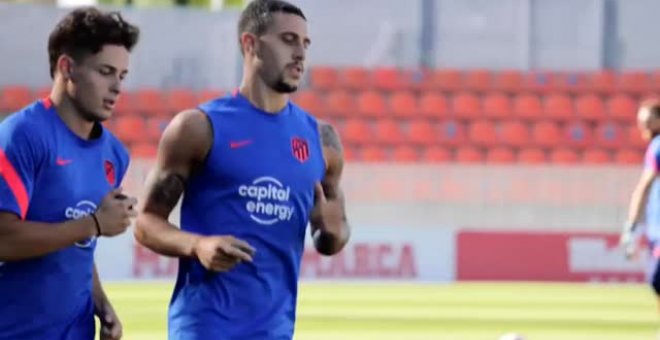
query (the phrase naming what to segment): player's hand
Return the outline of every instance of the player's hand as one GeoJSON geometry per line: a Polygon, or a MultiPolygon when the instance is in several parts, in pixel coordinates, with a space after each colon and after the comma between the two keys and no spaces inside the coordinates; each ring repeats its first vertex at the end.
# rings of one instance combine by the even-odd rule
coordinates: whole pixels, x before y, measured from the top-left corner
{"type": "Polygon", "coordinates": [[[345,215],[341,200],[337,197],[327,197],[322,185],[318,181],[315,185],[315,204],[311,214],[311,220],[315,227],[325,232],[335,235],[339,235],[342,231],[345,220],[345,215]]]}
{"type": "Polygon", "coordinates": [[[118,340],[122,338],[123,332],[123,327],[113,308],[107,303],[101,310],[97,310],[96,312],[99,319],[101,328],[100,327],[99,336],[100,340],[118,340]]]}
{"type": "Polygon", "coordinates": [[[132,218],[137,216],[137,212],[134,207],[137,205],[137,199],[133,197],[129,197],[123,194],[121,187],[112,191],[104,197],[99,208],[95,213],[100,226],[102,236],[114,236],[125,232],[130,225],[132,218]]]}
{"type": "Polygon", "coordinates": [[[637,249],[634,237],[634,227],[625,226],[620,236],[619,241],[619,246],[623,249],[626,259],[632,259],[637,250],[637,249]]]}
{"type": "Polygon", "coordinates": [[[193,251],[195,255],[204,267],[211,271],[220,272],[224,272],[229,270],[242,261],[252,262],[255,249],[245,241],[236,238],[232,236],[209,236],[202,237],[195,243],[193,251]]]}

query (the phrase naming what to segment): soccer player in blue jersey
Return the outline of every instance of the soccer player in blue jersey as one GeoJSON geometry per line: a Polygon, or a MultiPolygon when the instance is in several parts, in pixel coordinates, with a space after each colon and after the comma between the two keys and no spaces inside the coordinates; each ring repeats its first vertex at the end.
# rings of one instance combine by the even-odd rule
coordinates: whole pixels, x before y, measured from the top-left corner
{"type": "Polygon", "coordinates": [[[660,101],[648,100],[641,104],[637,115],[638,126],[643,139],[649,142],[645,156],[643,171],[634,190],[630,201],[628,218],[621,234],[621,242],[629,257],[635,250],[636,242],[632,236],[639,224],[644,224],[646,228],[646,236],[649,242],[651,257],[648,274],[649,281],[657,297],[659,312],[660,310],[660,182],[657,177],[660,172],[660,101]]]}
{"type": "Polygon", "coordinates": [[[310,43],[305,16],[299,8],[284,1],[270,0],[254,0],[246,7],[239,20],[239,41],[244,57],[243,79],[239,89],[231,94],[178,114],[163,133],[155,167],[147,180],[145,198],[136,221],[135,235],[139,242],[158,253],[180,258],[178,275],[169,309],[169,338],[178,340],[237,339],[291,339],[294,331],[299,270],[307,224],[311,222],[311,232],[316,250],[329,256],[340,251],[350,238],[340,181],[343,165],[342,146],[333,127],[316,119],[289,100],[289,95],[296,90],[303,73],[306,53],[310,43]],[[180,229],[168,222],[168,217],[183,194],[180,229]]]}
{"type": "Polygon", "coordinates": [[[99,123],[110,117],[129,64],[129,52],[138,41],[138,29],[123,20],[119,13],[105,13],[93,8],[80,8],[66,15],[57,25],[49,37],[48,50],[53,87],[50,95],[9,116],[0,125],[0,262],[0,340],[92,340],[95,335],[94,315],[100,319],[100,339],[119,339],[122,335],[122,326],[102,288],[94,263],[94,252],[97,237],[118,235],[125,231],[136,212],[132,207],[136,200],[123,194],[120,186],[130,160],[124,146],[99,123]]]}

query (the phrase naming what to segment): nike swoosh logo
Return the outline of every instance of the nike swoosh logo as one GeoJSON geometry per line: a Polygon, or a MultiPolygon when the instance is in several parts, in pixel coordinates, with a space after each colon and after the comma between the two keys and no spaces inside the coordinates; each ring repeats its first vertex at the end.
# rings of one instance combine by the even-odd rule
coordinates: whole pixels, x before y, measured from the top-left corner
{"type": "Polygon", "coordinates": [[[56,164],[59,166],[64,166],[69,164],[72,163],[72,160],[68,160],[64,159],[58,157],[56,160],[56,164]]]}
{"type": "Polygon", "coordinates": [[[234,149],[246,146],[252,143],[252,140],[241,140],[243,141],[238,141],[230,142],[230,148],[234,149]]]}

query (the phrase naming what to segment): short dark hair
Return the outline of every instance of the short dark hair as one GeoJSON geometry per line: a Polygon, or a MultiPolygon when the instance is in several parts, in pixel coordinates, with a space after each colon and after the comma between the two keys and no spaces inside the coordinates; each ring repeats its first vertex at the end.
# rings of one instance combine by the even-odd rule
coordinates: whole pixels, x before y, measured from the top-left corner
{"type": "Polygon", "coordinates": [[[263,35],[267,30],[273,19],[273,14],[279,12],[297,15],[306,20],[307,20],[304,14],[300,8],[288,2],[280,0],[252,0],[242,12],[238,24],[239,44],[240,46],[240,38],[242,33],[249,32],[258,36],[263,35]]]}
{"type": "Polygon", "coordinates": [[[57,60],[63,54],[69,55],[77,61],[89,54],[96,54],[107,44],[123,46],[130,52],[137,42],[139,37],[139,28],[125,21],[119,12],[103,12],[93,7],[85,7],[74,10],[65,16],[56,26],[49,36],[48,45],[51,78],[54,77],[57,60]]]}

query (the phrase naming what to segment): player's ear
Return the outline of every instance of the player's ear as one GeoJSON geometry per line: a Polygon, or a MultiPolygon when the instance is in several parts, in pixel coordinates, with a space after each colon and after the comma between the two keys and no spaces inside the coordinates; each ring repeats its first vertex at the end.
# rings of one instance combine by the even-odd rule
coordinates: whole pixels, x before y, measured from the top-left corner
{"type": "Polygon", "coordinates": [[[57,69],[60,73],[65,81],[71,79],[72,75],[73,61],[69,56],[63,54],[58,58],[57,65],[57,69]]]}
{"type": "Polygon", "coordinates": [[[241,35],[241,49],[242,47],[244,53],[246,54],[250,54],[254,53],[256,41],[256,36],[252,34],[247,32],[243,32],[241,35]]]}

